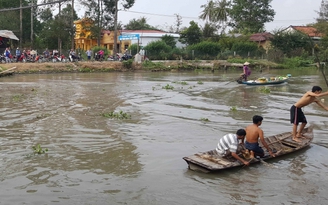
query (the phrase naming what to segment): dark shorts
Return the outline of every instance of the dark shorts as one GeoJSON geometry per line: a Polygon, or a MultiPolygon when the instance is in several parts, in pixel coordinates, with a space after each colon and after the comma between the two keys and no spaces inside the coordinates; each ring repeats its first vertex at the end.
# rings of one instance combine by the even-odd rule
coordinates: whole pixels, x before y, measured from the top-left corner
{"type": "Polygon", "coordinates": [[[259,146],[259,143],[248,143],[246,140],[245,144],[245,148],[249,150],[251,150],[256,153],[260,154],[264,154],[264,150],[259,146]]]}
{"type": "Polygon", "coordinates": [[[308,123],[307,122],[306,118],[301,108],[297,108],[297,107],[293,105],[290,109],[290,122],[293,124],[298,125],[300,122],[304,123],[308,123]]]}
{"type": "Polygon", "coordinates": [[[90,60],[91,58],[91,56],[87,56],[87,59],[90,60]]]}

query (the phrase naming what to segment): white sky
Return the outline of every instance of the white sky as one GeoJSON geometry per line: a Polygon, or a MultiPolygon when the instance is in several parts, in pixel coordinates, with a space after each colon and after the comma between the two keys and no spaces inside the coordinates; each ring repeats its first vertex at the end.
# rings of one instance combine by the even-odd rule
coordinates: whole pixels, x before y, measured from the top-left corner
{"type": "MultiPolygon", "coordinates": [[[[189,26],[189,22],[193,20],[201,26],[205,23],[198,18],[202,10],[201,5],[206,4],[208,0],[152,0],[154,1],[146,0],[136,0],[134,6],[128,11],[119,11],[118,19],[124,24],[127,24],[133,18],[137,19],[141,17],[146,17],[147,23],[160,29],[162,29],[175,24],[176,20],[175,14],[182,16],[182,22],[183,26],[189,26]]],[[[315,18],[319,15],[315,12],[320,9],[321,0],[273,0],[271,4],[276,13],[274,21],[266,24],[265,28],[268,32],[277,29],[285,28],[291,25],[296,25],[300,26],[315,22],[315,18]]],[[[80,17],[82,17],[82,9],[77,6],[76,4],[80,17]]]]}

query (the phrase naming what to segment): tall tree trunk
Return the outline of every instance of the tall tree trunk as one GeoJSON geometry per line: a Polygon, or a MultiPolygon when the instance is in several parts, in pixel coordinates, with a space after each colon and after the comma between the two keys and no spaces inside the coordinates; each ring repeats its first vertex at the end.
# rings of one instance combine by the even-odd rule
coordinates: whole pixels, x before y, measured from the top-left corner
{"type": "Polygon", "coordinates": [[[22,45],[23,35],[23,30],[22,23],[23,19],[22,14],[22,0],[20,0],[20,34],[19,45],[20,49],[22,49],[22,45]]]}
{"type": "MultiPolygon", "coordinates": [[[[61,31],[58,36],[58,47],[59,55],[63,54],[62,53],[61,48],[62,48],[61,35],[61,31]]],[[[61,18],[61,2],[59,2],[59,12],[58,14],[59,18],[60,23],[62,19],[61,18]]],[[[61,23],[60,24],[61,26],[61,23]]]]}
{"type": "Polygon", "coordinates": [[[33,27],[33,17],[34,11],[33,7],[34,3],[34,0],[31,0],[31,33],[30,37],[31,41],[31,47],[33,50],[33,34],[34,36],[33,27]]]}

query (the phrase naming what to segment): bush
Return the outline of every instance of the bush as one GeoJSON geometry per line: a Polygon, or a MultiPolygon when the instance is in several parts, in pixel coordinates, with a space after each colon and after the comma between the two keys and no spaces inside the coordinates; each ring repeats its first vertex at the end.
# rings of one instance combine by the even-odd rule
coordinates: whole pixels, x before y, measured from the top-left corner
{"type": "Polygon", "coordinates": [[[127,69],[131,69],[132,68],[133,60],[134,59],[130,59],[126,61],[121,62],[123,63],[123,67],[127,69]]]}

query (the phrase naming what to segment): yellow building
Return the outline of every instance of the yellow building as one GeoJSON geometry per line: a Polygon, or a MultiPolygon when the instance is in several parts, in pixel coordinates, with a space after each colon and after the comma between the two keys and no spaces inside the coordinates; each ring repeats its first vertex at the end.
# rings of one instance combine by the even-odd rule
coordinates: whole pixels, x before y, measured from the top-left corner
{"type": "MultiPolygon", "coordinates": [[[[91,34],[90,27],[93,23],[92,19],[84,18],[73,22],[74,23],[76,27],[76,31],[74,41],[75,39],[75,49],[79,49],[86,50],[91,49],[96,46],[98,46],[97,42],[97,38],[92,38],[91,34]]],[[[105,47],[106,48],[113,53],[114,45],[114,31],[102,30],[101,34],[100,45],[101,47],[105,47]]],[[[117,50],[122,53],[131,45],[131,40],[119,41],[119,37],[120,33],[121,32],[117,31],[117,50]]]]}

